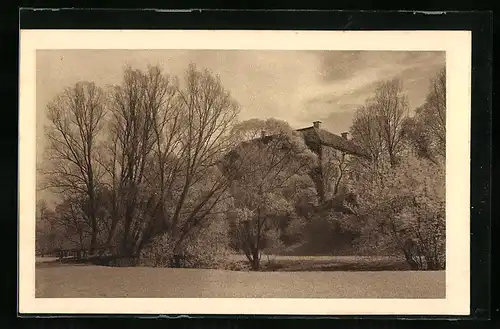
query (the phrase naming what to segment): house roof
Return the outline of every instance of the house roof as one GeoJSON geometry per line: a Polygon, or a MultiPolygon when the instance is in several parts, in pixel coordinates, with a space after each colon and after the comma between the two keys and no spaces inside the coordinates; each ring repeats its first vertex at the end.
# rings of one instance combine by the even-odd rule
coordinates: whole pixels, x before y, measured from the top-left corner
{"type": "MultiPolygon", "coordinates": [[[[306,143],[310,145],[320,144],[321,145],[331,147],[345,153],[370,159],[370,156],[366,153],[357,145],[352,141],[332,133],[326,130],[312,126],[295,130],[301,133],[306,143]]],[[[266,144],[273,139],[275,135],[267,135],[245,141],[240,143],[240,147],[254,143],[258,141],[264,142],[266,144]]],[[[236,150],[232,150],[231,154],[236,150]]]]}
{"type": "Polygon", "coordinates": [[[303,128],[296,130],[303,133],[306,142],[313,143],[319,143],[325,146],[331,147],[340,151],[350,154],[367,158],[370,156],[364,152],[360,147],[353,142],[347,139],[332,133],[323,129],[312,126],[310,127],[303,128]]]}

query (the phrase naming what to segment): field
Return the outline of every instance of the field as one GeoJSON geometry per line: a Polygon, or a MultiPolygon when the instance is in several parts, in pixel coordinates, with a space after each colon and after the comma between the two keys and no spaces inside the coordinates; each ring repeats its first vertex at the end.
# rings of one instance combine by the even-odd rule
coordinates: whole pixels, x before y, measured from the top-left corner
{"type": "MultiPolygon", "coordinates": [[[[269,256],[263,255],[261,259],[261,266],[263,271],[359,271],[402,271],[409,270],[407,263],[402,259],[398,257],[384,256],[291,256],[271,255],[269,256]]],[[[231,255],[229,259],[233,265],[231,269],[248,269],[248,261],[244,255],[231,255]]]]}
{"type": "MultiPolygon", "coordinates": [[[[445,272],[387,271],[380,268],[373,270],[352,270],[361,264],[391,264],[394,260],[383,258],[343,257],[309,257],[276,256],[270,257],[271,263],[282,265],[276,271],[258,272],[218,270],[206,269],[181,269],[138,267],[110,267],[79,265],[53,265],[38,263],[36,270],[36,298],[70,297],[75,298],[110,297],[119,298],[123,297],[204,298],[282,298],[445,298],[445,272]],[[341,269],[349,267],[349,271],[341,269]]],[[[244,261],[238,256],[231,260],[237,262],[244,261]]]]}

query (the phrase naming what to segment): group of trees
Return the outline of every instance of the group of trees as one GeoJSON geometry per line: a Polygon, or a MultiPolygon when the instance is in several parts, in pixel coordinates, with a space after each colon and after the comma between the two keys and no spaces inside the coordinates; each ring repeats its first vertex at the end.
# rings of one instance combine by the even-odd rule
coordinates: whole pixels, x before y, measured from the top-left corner
{"type": "Polygon", "coordinates": [[[56,217],[68,227],[76,220],[80,225],[76,230],[83,236],[81,247],[88,247],[91,253],[99,246],[113,246],[119,254],[136,255],[157,236],[167,232],[176,250],[180,250],[185,239],[194,231],[214,215],[227,196],[230,176],[221,174],[217,167],[222,155],[232,148],[229,132],[240,109],[218,78],[207,71],[200,71],[190,65],[182,82],[165,74],[159,67],[151,67],[146,71],[126,68],[122,83],[105,91],[91,82],[78,83],[61,94],[47,107],[50,124],[47,128],[48,145],[46,166],[43,173],[45,187],[56,191],[61,198],[56,217]]]}
{"type": "Polygon", "coordinates": [[[443,69],[433,82],[426,103],[411,117],[403,85],[397,80],[381,83],[374,97],[358,110],[351,131],[354,141],[368,155],[367,159],[348,156],[341,152],[325,152],[321,159],[327,198],[322,198],[314,181],[319,159],[304,143],[304,139],[285,122],[277,119],[237,121],[239,106],[217,77],[207,70],[201,71],[191,64],[182,79],[165,74],[158,66],[142,71],[126,67],[122,83],[105,90],[92,83],[83,82],[66,89],[48,105],[46,165],[42,170],[45,187],[56,192],[60,199],[53,212],[44,205],[39,205],[37,229],[37,247],[40,251],[62,246],[69,241],[92,252],[103,245],[119,255],[147,257],[154,265],[180,266],[178,256],[183,255],[191,266],[211,266],[231,248],[243,252],[252,268],[258,271],[263,250],[282,250],[315,238],[310,235],[321,221],[364,245],[383,245],[402,253],[413,268],[443,268],[444,240],[445,74],[443,69]]]}
{"type": "Polygon", "coordinates": [[[367,161],[357,158],[354,165],[358,178],[351,186],[358,199],[356,214],[360,222],[361,241],[366,248],[391,249],[404,255],[411,269],[442,269],[445,265],[445,197],[446,109],[446,73],[444,67],[431,82],[429,92],[424,104],[418,108],[413,116],[409,116],[406,98],[401,82],[396,80],[385,82],[377,89],[375,97],[367,101],[366,105],[358,111],[352,126],[353,139],[371,155],[373,161],[367,161]]]}

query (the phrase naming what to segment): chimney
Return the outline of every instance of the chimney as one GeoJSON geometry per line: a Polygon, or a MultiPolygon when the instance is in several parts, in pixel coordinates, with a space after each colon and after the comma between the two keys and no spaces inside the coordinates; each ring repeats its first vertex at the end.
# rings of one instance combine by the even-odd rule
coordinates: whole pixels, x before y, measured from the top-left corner
{"type": "Polygon", "coordinates": [[[315,121],[313,122],[314,128],[315,128],[319,129],[322,122],[320,121],[315,121]]]}
{"type": "Polygon", "coordinates": [[[347,139],[348,139],[348,132],[344,132],[341,134],[342,138],[347,139]]]}
{"type": "Polygon", "coordinates": [[[267,132],[264,130],[262,130],[261,133],[261,138],[263,138],[267,136],[267,132]]]}

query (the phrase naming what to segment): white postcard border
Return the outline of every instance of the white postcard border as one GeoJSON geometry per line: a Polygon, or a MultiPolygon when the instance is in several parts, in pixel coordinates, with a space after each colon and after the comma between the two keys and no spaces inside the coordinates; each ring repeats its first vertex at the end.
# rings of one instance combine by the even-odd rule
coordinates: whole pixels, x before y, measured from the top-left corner
{"type": "Polygon", "coordinates": [[[151,30],[22,30],[20,37],[19,188],[19,313],[116,313],[151,314],[265,314],[314,315],[366,314],[449,315],[468,315],[470,310],[470,240],[469,236],[470,158],[470,125],[471,31],[293,31],[151,30]],[[196,298],[90,298],[35,298],[35,231],[36,155],[36,51],[40,49],[245,49],[278,50],[359,50],[446,51],[447,83],[447,151],[446,186],[447,246],[446,299],[312,299],[196,298]]]}

